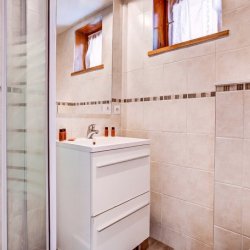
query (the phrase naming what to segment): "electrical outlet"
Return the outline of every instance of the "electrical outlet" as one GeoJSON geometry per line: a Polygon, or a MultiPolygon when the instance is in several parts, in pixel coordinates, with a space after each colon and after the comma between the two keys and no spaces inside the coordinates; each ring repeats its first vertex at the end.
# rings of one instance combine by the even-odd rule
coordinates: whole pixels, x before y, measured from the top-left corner
{"type": "Polygon", "coordinates": [[[118,104],[114,105],[113,106],[113,114],[120,114],[121,112],[121,106],[118,104]]]}
{"type": "Polygon", "coordinates": [[[103,114],[111,114],[111,104],[103,104],[102,107],[103,114]]]}

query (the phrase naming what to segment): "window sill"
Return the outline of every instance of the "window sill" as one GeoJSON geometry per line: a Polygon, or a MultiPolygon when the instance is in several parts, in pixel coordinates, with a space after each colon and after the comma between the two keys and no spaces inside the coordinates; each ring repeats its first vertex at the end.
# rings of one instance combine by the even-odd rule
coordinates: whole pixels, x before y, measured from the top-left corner
{"type": "Polygon", "coordinates": [[[148,56],[153,56],[167,52],[169,52],[175,50],[192,46],[207,42],[225,37],[229,36],[229,30],[225,30],[217,33],[202,37],[176,44],[151,51],[148,52],[148,56]]]}
{"type": "Polygon", "coordinates": [[[78,71],[71,73],[71,77],[72,76],[83,74],[90,72],[91,72],[99,70],[104,69],[104,65],[102,65],[104,64],[100,65],[86,69],[79,71],[78,71]]]}

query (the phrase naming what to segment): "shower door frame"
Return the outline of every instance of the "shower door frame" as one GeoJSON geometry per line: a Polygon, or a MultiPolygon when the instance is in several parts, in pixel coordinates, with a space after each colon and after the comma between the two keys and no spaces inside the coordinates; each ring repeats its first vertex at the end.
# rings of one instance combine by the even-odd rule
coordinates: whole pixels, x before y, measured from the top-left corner
{"type": "Polygon", "coordinates": [[[1,184],[1,224],[1,242],[2,240],[1,249],[3,250],[7,250],[7,159],[7,151],[6,142],[7,127],[6,123],[7,111],[7,101],[6,97],[7,89],[7,71],[6,73],[7,65],[7,40],[5,35],[7,32],[7,27],[6,23],[7,17],[6,12],[7,14],[7,7],[6,0],[0,0],[1,10],[0,8],[1,13],[0,18],[1,18],[0,25],[1,23],[0,32],[1,34],[0,39],[1,37],[2,50],[0,55],[1,65],[1,94],[1,108],[2,117],[0,127],[1,125],[1,184]]]}
{"type": "MultiPolygon", "coordinates": [[[[56,62],[56,0],[48,0],[48,12],[47,47],[47,78],[48,82],[47,87],[48,100],[47,113],[48,143],[47,168],[47,183],[46,187],[47,197],[47,242],[46,241],[47,250],[56,250],[56,138],[56,62]]],[[[0,77],[1,85],[1,104],[0,111],[2,114],[2,118],[0,126],[1,134],[1,165],[0,169],[1,173],[1,205],[1,238],[2,242],[0,248],[2,250],[7,250],[7,239],[8,235],[7,224],[7,151],[7,141],[6,137],[7,131],[6,119],[7,115],[7,36],[6,38],[7,30],[7,0],[0,0],[0,37],[2,45],[2,50],[0,54],[0,66],[2,70],[2,73],[0,77]]]]}
{"type": "Polygon", "coordinates": [[[48,249],[52,250],[56,250],[57,244],[56,238],[57,234],[56,219],[56,173],[56,115],[57,111],[56,102],[56,40],[57,34],[56,30],[57,22],[57,0],[48,0],[48,15],[49,19],[48,26],[48,36],[49,41],[48,46],[49,46],[48,65],[48,100],[49,108],[48,106],[49,113],[48,121],[49,135],[48,141],[49,143],[48,147],[49,167],[49,173],[48,195],[49,201],[48,199],[49,216],[48,221],[49,229],[48,227],[49,237],[49,245],[48,249]]]}

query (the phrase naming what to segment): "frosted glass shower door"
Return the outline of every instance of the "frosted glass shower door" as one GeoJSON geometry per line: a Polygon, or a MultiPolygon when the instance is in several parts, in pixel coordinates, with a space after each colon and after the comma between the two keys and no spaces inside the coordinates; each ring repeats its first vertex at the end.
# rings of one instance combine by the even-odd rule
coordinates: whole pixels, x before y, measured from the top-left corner
{"type": "Polygon", "coordinates": [[[48,29],[48,1],[44,0],[5,0],[7,5],[7,215],[7,234],[8,250],[43,250],[47,249],[48,241],[48,204],[48,122],[48,29]]]}

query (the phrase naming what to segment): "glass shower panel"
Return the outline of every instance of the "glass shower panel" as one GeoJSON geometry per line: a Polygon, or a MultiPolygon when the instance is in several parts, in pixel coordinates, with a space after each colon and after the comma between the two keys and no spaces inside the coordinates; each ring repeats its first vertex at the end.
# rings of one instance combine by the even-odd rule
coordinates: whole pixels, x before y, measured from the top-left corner
{"type": "MultiPolygon", "coordinates": [[[[4,81],[3,69],[4,61],[4,45],[3,38],[4,28],[3,9],[3,5],[1,1],[1,0],[0,1],[0,180],[3,180],[2,179],[2,140],[3,140],[2,133],[2,120],[3,116],[2,97],[2,85],[4,81]]],[[[0,224],[1,226],[3,222],[2,217],[3,199],[2,195],[3,189],[3,185],[2,181],[0,181],[0,205],[1,203],[0,210],[0,224]]],[[[3,249],[2,246],[3,242],[2,241],[2,226],[0,229],[0,248],[1,250],[3,249]]]]}
{"type": "Polygon", "coordinates": [[[7,101],[7,167],[8,231],[8,250],[45,250],[48,241],[47,228],[47,203],[48,143],[48,66],[48,43],[47,28],[48,21],[47,0],[7,0],[7,101]]]}

